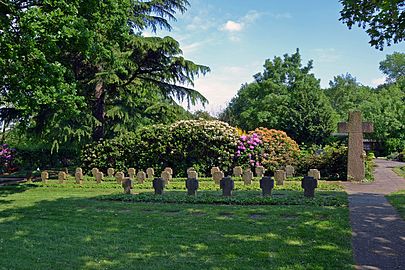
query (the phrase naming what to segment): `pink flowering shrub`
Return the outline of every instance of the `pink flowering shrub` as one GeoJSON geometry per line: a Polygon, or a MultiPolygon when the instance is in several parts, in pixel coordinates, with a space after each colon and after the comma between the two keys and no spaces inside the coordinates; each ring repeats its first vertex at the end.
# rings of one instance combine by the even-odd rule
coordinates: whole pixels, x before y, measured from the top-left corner
{"type": "Polygon", "coordinates": [[[300,150],[296,142],[289,137],[288,137],[286,133],[282,131],[271,129],[259,128],[250,132],[246,135],[240,136],[240,137],[235,155],[235,163],[244,166],[249,166],[253,169],[258,166],[264,166],[267,170],[274,171],[288,164],[294,164],[299,155],[300,150]]]}
{"type": "Polygon", "coordinates": [[[15,155],[15,149],[11,149],[7,144],[2,144],[4,145],[0,145],[0,173],[9,173],[15,171],[16,169],[13,163],[13,162],[15,155]]]}
{"type": "Polygon", "coordinates": [[[235,156],[238,164],[253,167],[261,165],[260,160],[261,162],[262,145],[263,143],[259,136],[255,133],[240,136],[235,156]]]}

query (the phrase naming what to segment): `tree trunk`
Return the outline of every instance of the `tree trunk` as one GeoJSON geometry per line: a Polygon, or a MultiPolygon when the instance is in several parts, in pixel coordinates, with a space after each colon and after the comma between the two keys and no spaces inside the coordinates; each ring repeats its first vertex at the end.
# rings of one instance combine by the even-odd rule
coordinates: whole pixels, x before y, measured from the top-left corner
{"type": "Polygon", "coordinates": [[[3,121],[2,136],[1,141],[0,143],[3,144],[4,144],[5,140],[5,138],[6,128],[8,124],[6,120],[3,121]]]}
{"type": "Polygon", "coordinates": [[[93,132],[93,140],[96,141],[100,140],[100,139],[104,138],[105,132],[105,125],[106,119],[105,114],[105,91],[103,83],[101,81],[96,84],[95,91],[95,102],[93,110],[93,114],[96,119],[100,122],[99,126],[96,126],[93,132]]]}

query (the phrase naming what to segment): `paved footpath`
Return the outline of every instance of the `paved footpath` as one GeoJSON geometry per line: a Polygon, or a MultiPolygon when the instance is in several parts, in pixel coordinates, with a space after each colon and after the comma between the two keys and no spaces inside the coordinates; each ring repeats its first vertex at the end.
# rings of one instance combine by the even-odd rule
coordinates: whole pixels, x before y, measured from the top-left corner
{"type": "Polygon", "coordinates": [[[369,184],[365,183],[361,184],[348,182],[344,184],[349,196],[350,219],[352,230],[352,243],[354,255],[354,259],[356,263],[356,269],[365,269],[369,270],[378,269],[405,269],[405,221],[400,217],[395,209],[389,203],[383,195],[400,190],[405,190],[405,180],[394,173],[391,168],[405,165],[404,163],[376,159],[376,163],[377,167],[375,171],[375,181],[369,184]]]}

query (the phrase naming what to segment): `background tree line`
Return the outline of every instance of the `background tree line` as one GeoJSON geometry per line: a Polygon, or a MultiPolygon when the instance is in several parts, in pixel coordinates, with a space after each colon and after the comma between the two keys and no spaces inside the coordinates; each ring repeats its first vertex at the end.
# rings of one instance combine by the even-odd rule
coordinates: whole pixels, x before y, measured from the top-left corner
{"type": "MultiPolygon", "coordinates": [[[[180,119],[213,118],[203,110],[192,114],[180,106],[179,102],[186,101],[191,105],[197,102],[207,103],[205,97],[192,88],[195,77],[209,73],[209,68],[184,59],[178,42],[170,37],[146,37],[141,34],[146,30],[171,29],[170,22],[174,20],[177,13],[185,12],[190,3],[186,0],[132,0],[110,1],[81,0],[77,1],[57,0],[1,0],[0,5],[0,118],[2,122],[1,142],[9,142],[22,148],[38,148],[41,156],[54,150],[80,150],[86,143],[116,137],[152,124],[173,122],[180,119]]],[[[402,78],[404,74],[403,54],[390,55],[380,68],[389,78],[388,83],[375,89],[362,86],[350,75],[336,76],[329,89],[321,89],[317,78],[311,73],[312,63],[302,66],[299,51],[290,56],[279,57],[266,61],[263,72],[255,75],[255,83],[245,84],[220,118],[250,131],[259,125],[286,130],[298,142],[322,144],[334,129],[338,120],[345,120],[347,111],[356,108],[363,110],[367,119],[374,121],[376,125],[374,136],[392,149],[403,146],[404,123],[403,100],[404,84],[402,78]]],[[[355,25],[365,28],[371,40],[370,45],[380,49],[393,43],[402,42],[404,37],[404,1],[385,0],[371,3],[363,0],[340,0],[342,7],[340,20],[350,28],[355,25]]]]}
{"type": "Polygon", "coordinates": [[[336,76],[330,83],[329,88],[321,89],[319,80],[310,72],[312,68],[312,60],[306,66],[302,65],[299,51],[293,54],[276,57],[272,60],[265,60],[264,71],[254,75],[254,82],[242,86],[237,95],[220,115],[220,119],[246,130],[252,130],[258,127],[264,127],[284,130],[290,136],[300,143],[311,144],[324,144],[330,140],[331,133],[336,131],[337,123],[341,121],[347,121],[348,112],[354,110],[361,110],[365,119],[374,122],[375,132],[369,137],[378,141],[386,153],[405,150],[405,53],[395,53],[387,56],[385,60],[380,63],[380,69],[388,78],[386,83],[375,88],[362,85],[350,74],[336,76]]]}

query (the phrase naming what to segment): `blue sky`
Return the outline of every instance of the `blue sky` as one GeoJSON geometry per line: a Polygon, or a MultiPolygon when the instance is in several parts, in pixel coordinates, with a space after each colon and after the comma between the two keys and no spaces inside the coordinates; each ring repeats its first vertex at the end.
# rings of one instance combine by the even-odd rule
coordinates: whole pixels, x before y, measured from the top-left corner
{"type": "MultiPolygon", "coordinates": [[[[185,57],[198,63],[209,66],[212,71],[206,76],[195,80],[195,88],[208,98],[210,103],[205,109],[214,115],[224,109],[243,83],[251,82],[253,75],[263,70],[262,65],[266,59],[272,59],[276,56],[281,56],[286,53],[291,54],[299,47],[303,60],[303,64],[312,59],[315,67],[312,71],[317,78],[321,79],[321,87],[327,87],[334,76],[349,73],[356,77],[361,84],[375,86],[384,82],[384,76],[379,70],[379,62],[385,59],[386,55],[396,51],[405,52],[405,43],[393,45],[386,48],[382,52],[368,45],[369,38],[363,29],[355,28],[350,30],[338,20],[341,6],[338,0],[202,0],[190,0],[191,5],[186,13],[177,15],[177,21],[171,23],[173,29],[170,33],[163,31],[158,32],[159,36],[170,35],[180,42],[185,57]]],[[[144,35],[153,35],[147,31],[144,35]]]]}

